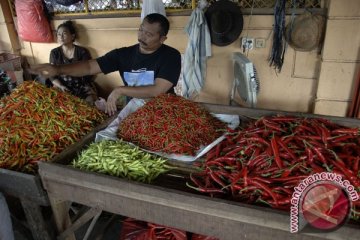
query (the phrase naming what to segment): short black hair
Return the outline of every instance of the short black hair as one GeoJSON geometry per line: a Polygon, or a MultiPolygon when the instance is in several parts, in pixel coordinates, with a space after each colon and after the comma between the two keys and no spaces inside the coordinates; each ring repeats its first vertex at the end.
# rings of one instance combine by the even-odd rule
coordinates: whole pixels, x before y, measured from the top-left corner
{"type": "Polygon", "coordinates": [[[155,13],[151,13],[153,14],[149,14],[143,19],[145,20],[149,23],[151,24],[155,23],[159,23],[161,28],[160,33],[161,36],[166,36],[168,33],[170,24],[167,18],[161,14],[155,13]]]}
{"type": "Polygon", "coordinates": [[[62,27],[67,29],[71,34],[75,35],[74,40],[76,39],[78,34],[77,35],[77,31],[72,21],[71,20],[67,20],[69,21],[66,21],[61,24],[57,27],[57,31],[62,27]]]}

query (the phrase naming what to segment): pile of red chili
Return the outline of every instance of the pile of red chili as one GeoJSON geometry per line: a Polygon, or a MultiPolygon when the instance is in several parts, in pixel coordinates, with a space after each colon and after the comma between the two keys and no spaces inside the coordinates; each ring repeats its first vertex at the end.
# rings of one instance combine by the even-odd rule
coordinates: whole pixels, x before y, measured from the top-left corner
{"type": "Polygon", "coordinates": [[[165,239],[168,240],[187,240],[187,236],[185,231],[156,224],[142,221],[130,218],[126,218],[122,223],[120,236],[119,240],[150,240],[148,239],[155,240],[165,239]]]}
{"type": "Polygon", "coordinates": [[[168,153],[175,153],[180,154],[195,155],[196,151],[202,146],[210,144],[224,132],[226,124],[210,114],[208,111],[197,103],[186,99],[182,97],[171,94],[164,94],[152,99],[139,109],[132,113],[121,122],[118,129],[118,137],[135,144],[142,148],[153,151],[158,151],[168,153]]]}
{"type": "Polygon", "coordinates": [[[38,161],[42,160],[46,161],[50,160],[68,146],[77,141],[92,129],[99,123],[104,120],[106,116],[95,108],[90,106],[84,101],[67,93],[57,91],[35,82],[26,81],[16,89],[8,96],[4,97],[0,101],[0,167],[25,172],[35,172],[38,161]]]}
{"type": "MultiPolygon", "coordinates": [[[[359,169],[360,153],[360,129],[344,127],[322,118],[305,118],[289,116],[266,116],[250,123],[246,128],[228,133],[226,139],[211,150],[207,155],[205,160],[199,164],[200,169],[199,173],[191,174],[190,178],[192,183],[187,183],[188,186],[198,191],[220,197],[228,198],[253,204],[262,203],[278,209],[289,209],[291,205],[290,200],[295,187],[302,180],[311,174],[323,172],[331,172],[341,175],[344,180],[346,179],[354,186],[356,191],[360,194],[360,173],[359,169]]],[[[360,201],[353,202],[352,218],[360,219],[360,201]]]]}

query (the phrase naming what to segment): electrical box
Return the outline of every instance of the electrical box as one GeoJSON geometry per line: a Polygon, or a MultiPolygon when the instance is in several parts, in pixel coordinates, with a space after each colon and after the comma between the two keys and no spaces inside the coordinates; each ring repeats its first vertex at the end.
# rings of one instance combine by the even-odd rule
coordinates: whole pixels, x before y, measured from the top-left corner
{"type": "Polygon", "coordinates": [[[258,38],[256,39],[255,40],[255,47],[258,48],[265,48],[265,39],[263,38],[258,38]]]}
{"type": "Polygon", "coordinates": [[[253,49],[254,45],[254,38],[244,37],[243,36],[241,43],[241,47],[244,49],[249,50],[253,49]]]}

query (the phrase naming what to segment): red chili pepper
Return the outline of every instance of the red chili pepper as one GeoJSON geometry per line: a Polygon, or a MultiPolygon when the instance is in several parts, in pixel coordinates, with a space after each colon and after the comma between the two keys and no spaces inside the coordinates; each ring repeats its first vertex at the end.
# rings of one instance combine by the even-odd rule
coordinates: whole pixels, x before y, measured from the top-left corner
{"type": "Polygon", "coordinates": [[[319,159],[323,164],[327,164],[327,160],[326,159],[321,152],[320,148],[314,147],[313,149],[319,158],[319,159]]]}
{"type": "Polygon", "coordinates": [[[206,164],[210,164],[214,162],[221,162],[230,161],[234,161],[238,158],[227,156],[221,156],[223,157],[219,157],[211,160],[212,161],[206,162],[206,164]]]}
{"type": "Polygon", "coordinates": [[[280,170],[281,169],[283,168],[283,163],[281,159],[280,160],[279,152],[277,144],[277,139],[275,135],[271,140],[271,145],[274,157],[276,163],[280,170]]]}
{"type": "Polygon", "coordinates": [[[330,138],[331,142],[334,143],[343,142],[343,141],[356,138],[356,135],[348,134],[346,135],[341,135],[333,137],[330,138]]]}
{"type": "Polygon", "coordinates": [[[242,169],[242,173],[243,175],[242,174],[243,178],[245,188],[247,185],[248,187],[248,170],[246,167],[242,169]]]}
{"type": "Polygon", "coordinates": [[[233,157],[237,155],[242,155],[243,153],[244,147],[242,146],[240,146],[236,148],[229,152],[225,153],[225,156],[229,157],[233,157]]]}
{"type": "Polygon", "coordinates": [[[249,137],[251,138],[247,138],[245,139],[249,142],[258,142],[263,144],[267,146],[269,146],[269,143],[264,139],[260,137],[249,137]]]}
{"type": "Polygon", "coordinates": [[[302,180],[306,178],[308,176],[304,175],[297,175],[299,176],[295,176],[283,177],[272,178],[271,177],[272,181],[277,182],[284,182],[296,180],[302,180]]]}
{"type": "Polygon", "coordinates": [[[286,122],[284,123],[293,122],[300,121],[300,118],[299,117],[291,116],[274,116],[276,117],[272,117],[271,120],[275,122],[286,122]]]}
{"type": "Polygon", "coordinates": [[[188,183],[185,184],[188,186],[188,187],[200,192],[205,193],[224,193],[223,190],[216,188],[211,188],[199,187],[195,187],[191,185],[188,183]]]}
{"type": "Polygon", "coordinates": [[[279,132],[286,132],[276,123],[272,122],[268,119],[264,119],[263,122],[266,127],[279,132]]]}
{"type": "Polygon", "coordinates": [[[291,197],[284,197],[282,198],[277,200],[277,202],[271,200],[268,201],[269,204],[273,205],[275,204],[276,206],[276,202],[278,205],[290,205],[291,201],[291,197]]]}
{"type": "Polygon", "coordinates": [[[222,146],[222,142],[221,142],[217,144],[215,154],[216,157],[219,157],[221,150],[222,146]]]}
{"type": "Polygon", "coordinates": [[[359,135],[360,133],[360,128],[339,128],[341,129],[336,129],[332,131],[331,132],[332,135],[342,134],[346,134],[359,135]]]}
{"type": "Polygon", "coordinates": [[[325,145],[325,148],[327,148],[328,142],[328,140],[330,136],[330,131],[326,128],[323,126],[319,126],[319,127],[321,131],[321,137],[322,141],[325,145]]]}
{"type": "Polygon", "coordinates": [[[352,170],[353,168],[353,172],[356,174],[354,175],[358,175],[359,170],[359,166],[360,156],[357,156],[354,160],[352,170]]]}
{"type": "Polygon", "coordinates": [[[287,146],[281,139],[277,137],[276,140],[279,145],[287,152],[294,161],[297,161],[297,158],[293,152],[293,151],[290,150],[287,146]]]}
{"type": "Polygon", "coordinates": [[[206,155],[206,161],[210,161],[211,160],[215,157],[216,157],[216,150],[213,150],[213,149],[209,151],[206,155]]]}
{"type": "Polygon", "coordinates": [[[258,180],[256,181],[262,182],[266,184],[271,184],[273,181],[272,180],[268,178],[256,177],[252,177],[253,180],[258,180]]]}
{"type": "Polygon", "coordinates": [[[264,184],[254,179],[250,178],[248,180],[249,184],[253,185],[263,190],[269,194],[273,199],[275,203],[275,205],[279,205],[277,201],[277,199],[274,193],[274,192],[270,191],[272,190],[264,184]]]}
{"type": "Polygon", "coordinates": [[[285,193],[289,195],[292,195],[293,191],[290,190],[286,188],[279,186],[272,189],[275,191],[279,191],[279,192],[283,191],[285,193]]]}
{"type": "Polygon", "coordinates": [[[256,172],[260,175],[269,174],[271,174],[279,170],[280,169],[276,166],[272,167],[270,167],[266,169],[262,170],[264,171],[260,171],[256,172]]]}
{"type": "Polygon", "coordinates": [[[210,170],[210,175],[213,180],[214,181],[218,184],[223,188],[227,187],[226,186],[226,185],[217,174],[216,172],[210,170]]]}
{"type": "Polygon", "coordinates": [[[308,133],[312,134],[313,133],[313,129],[312,129],[309,127],[302,124],[302,125],[297,126],[295,130],[294,129],[294,133],[296,133],[297,134],[302,132],[310,134],[308,133]]]}
{"type": "Polygon", "coordinates": [[[251,169],[255,167],[259,164],[264,163],[262,162],[267,161],[267,156],[263,154],[256,156],[255,158],[251,159],[247,162],[247,167],[248,165],[249,169],[251,169]]]}
{"type": "Polygon", "coordinates": [[[255,150],[259,151],[259,149],[256,144],[252,143],[254,144],[251,144],[245,147],[244,152],[245,155],[251,155],[252,151],[256,151],[255,150]]]}
{"type": "Polygon", "coordinates": [[[310,147],[306,148],[305,147],[306,157],[307,155],[307,160],[310,164],[314,162],[314,155],[311,149],[310,148],[310,147]]]}

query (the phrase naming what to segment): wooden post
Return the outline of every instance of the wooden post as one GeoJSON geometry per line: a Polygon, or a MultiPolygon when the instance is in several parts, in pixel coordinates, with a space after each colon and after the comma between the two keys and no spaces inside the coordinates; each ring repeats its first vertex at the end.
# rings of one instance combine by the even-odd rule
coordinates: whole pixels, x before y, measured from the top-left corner
{"type": "MultiPolygon", "coordinates": [[[[70,206],[71,202],[62,200],[50,196],[49,194],[49,199],[51,204],[55,222],[58,232],[58,234],[60,234],[66,230],[72,223],[68,213],[69,211],[70,206]]],[[[65,239],[68,240],[76,240],[75,235],[76,234],[72,233],[65,239]]]]}
{"type": "Polygon", "coordinates": [[[42,214],[41,207],[37,204],[30,200],[24,198],[20,198],[20,200],[26,216],[27,222],[32,233],[33,238],[36,240],[49,240],[54,239],[54,229],[51,228],[50,225],[45,222],[42,214]]]}

